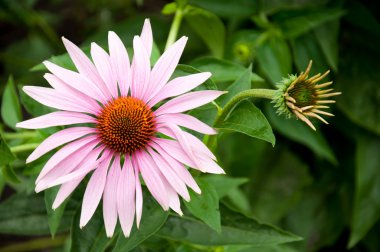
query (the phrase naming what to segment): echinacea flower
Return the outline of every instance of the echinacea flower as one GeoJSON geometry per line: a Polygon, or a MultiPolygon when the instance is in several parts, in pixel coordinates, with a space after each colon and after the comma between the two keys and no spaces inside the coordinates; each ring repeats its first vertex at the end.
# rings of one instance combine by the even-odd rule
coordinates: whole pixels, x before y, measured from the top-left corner
{"type": "Polygon", "coordinates": [[[30,129],[46,128],[54,126],[73,125],[52,135],[39,145],[28,158],[26,162],[31,162],[54,149],[62,146],[47,162],[41,171],[36,181],[36,193],[54,186],[61,185],[52,207],[55,209],[70,195],[87,174],[92,173],[84,194],[80,222],[80,227],[85,226],[93,215],[101,199],[103,199],[103,215],[107,235],[112,237],[118,218],[125,236],[129,236],[135,218],[138,227],[141,219],[143,201],[140,174],[150,192],[164,210],[171,209],[181,215],[179,195],[186,200],[190,200],[187,186],[199,194],[201,191],[186,166],[210,173],[224,173],[217,163],[214,155],[200,140],[180,127],[187,128],[205,134],[216,134],[215,130],[192,116],[183,113],[208,103],[220,96],[224,92],[211,90],[189,92],[209,78],[211,74],[207,72],[180,77],[170,80],[186,44],[187,38],[183,37],[166,50],[151,70],[150,61],[153,40],[150,22],[146,19],[141,36],[134,36],[133,43],[134,56],[131,64],[127,51],[119,37],[113,32],[108,33],[109,54],[95,43],[90,44],[92,61],[75,45],[63,37],[63,42],[78,71],[74,72],[47,61],[43,63],[50,72],[44,76],[52,88],[26,86],[22,89],[35,100],[58,111],[19,123],[18,127],[30,129]]]}
{"type": "Polygon", "coordinates": [[[322,75],[319,73],[312,77],[308,77],[312,65],[312,61],[310,61],[307,69],[298,76],[296,75],[289,75],[289,77],[282,80],[277,86],[277,92],[273,100],[278,114],[285,114],[289,119],[293,114],[297,118],[305,122],[308,126],[314,130],[317,130],[309,119],[310,117],[318,119],[328,125],[328,122],[320,115],[330,116],[334,116],[334,115],[323,110],[330,108],[326,104],[336,103],[331,97],[336,96],[341,94],[341,92],[332,92],[334,89],[323,89],[329,86],[334,82],[331,81],[319,84],[317,83],[329,74],[329,70],[322,75]]]}

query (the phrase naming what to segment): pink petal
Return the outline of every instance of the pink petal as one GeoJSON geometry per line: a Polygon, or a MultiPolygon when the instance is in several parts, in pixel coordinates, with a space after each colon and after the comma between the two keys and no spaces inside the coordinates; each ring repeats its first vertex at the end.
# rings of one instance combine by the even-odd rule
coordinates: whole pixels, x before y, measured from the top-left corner
{"type": "Polygon", "coordinates": [[[117,187],[117,207],[121,226],[125,237],[129,237],[133,224],[135,213],[135,176],[133,167],[130,158],[126,156],[123,168],[120,175],[117,187]]]}
{"type": "Polygon", "coordinates": [[[194,151],[195,158],[197,159],[197,165],[182,148],[177,141],[167,139],[163,139],[158,139],[153,140],[164,150],[172,157],[182,163],[188,166],[199,170],[203,172],[213,173],[218,174],[225,174],[224,170],[213,160],[204,153],[202,153],[197,150],[194,151]]]}
{"type": "Polygon", "coordinates": [[[181,126],[201,133],[210,135],[218,133],[214,130],[214,129],[196,118],[192,116],[185,114],[178,113],[174,114],[165,114],[160,116],[156,118],[157,122],[157,123],[165,125],[166,124],[172,124],[181,126]]]}
{"type": "Polygon", "coordinates": [[[90,152],[93,152],[96,145],[98,144],[94,141],[77,150],[77,151],[63,160],[59,163],[51,170],[47,174],[40,178],[36,182],[36,186],[35,190],[37,193],[49,187],[52,182],[78,169],[78,167],[82,167],[84,162],[86,162],[90,156],[90,152]]]}
{"type": "MultiPolygon", "coordinates": [[[[177,127],[173,127],[173,125],[171,125],[172,135],[169,131],[165,131],[164,135],[165,134],[177,139],[179,144],[184,150],[189,157],[193,159],[194,166],[191,167],[201,170],[203,172],[218,174],[225,174],[224,170],[215,162],[216,158],[212,152],[197,138],[187,132],[181,130],[177,127]]],[[[159,130],[162,132],[162,129],[159,130]]]]}
{"type": "Polygon", "coordinates": [[[54,210],[58,208],[64,201],[75,189],[83,179],[84,177],[83,175],[83,177],[66,183],[61,185],[61,186],[53,203],[52,207],[54,210]]]}
{"type": "Polygon", "coordinates": [[[151,77],[148,90],[149,94],[148,100],[155,96],[154,95],[160,91],[163,86],[167,83],[174,71],[178,63],[183,51],[187,41],[187,37],[183,37],[177,41],[167,49],[155,64],[152,70],[151,77]]]}
{"type": "Polygon", "coordinates": [[[199,169],[200,171],[215,174],[225,174],[225,172],[215,161],[210,158],[206,156],[200,156],[200,155],[196,158],[198,158],[200,165],[199,169]]]}
{"type": "Polygon", "coordinates": [[[191,167],[195,167],[196,166],[194,162],[187,154],[182,148],[177,141],[167,139],[157,138],[154,141],[161,149],[166,151],[170,156],[177,160],[181,163],[191,167]]]}
{"type": "Polygon", "coordinates": [[[193,135],[185,131],[182,131],[186,138],[189,143],[196,152],[206,156],[214,160],[218,159],[215,156],[202,141],[193,135]]]}
{"type": "MultiPolygon", "coordinates": [[[[169,204],[170,208],[175,211],[175,212],[181,216],[183,215],[183,213],[180,206],[180,201],[177,193],[168,185],[168,186],[166,186],[167,192],[168,190],[169,204]]],[[[166,185],[167,185],[167,183],[165,183],[166,185]]]]}
{"type": "Polygon", "coordinates": [[[141,151],[134,156],[137,160],[139,169],[144,180],[149,190],[153,196],[162,207],[166,211],[169,207],[169,200],[167,196],[167,193],[163,184],[160,177],[160,173],[155,163],[149,154],[145,152],[141,151]]]}
{"type": "Polygon", "coordinates": [[[190,196],[187,189],[185,184],[177,175],[171,168],[167,161],[162,158],[159,154],[152,150],[148,151],[151,155],[156,164],[164,178],[165,178],[172,188],[186,200],[188,201],[190,200],[190,196]]]}
{"type": "Polygon", "coordinates": [[[166,135],[176,139],[179,141],[177,142],[183,141],[189,144],[194,151],[200,153],[201,155],[205,155],[214,160],[216,160],[215,156],[201,140],[189,133],[185,131],[180,130],[178,127],[173,127],[173,124],[167,124],[163,127],[162,128],[159,124],[158,131],[166,135]],[[180,131],[178,132],[184,136],[178,136],[178,137],[175,135],[173,130],[180,131]],[[184,139],[185,140],[180,140],[180,139],[184,139]],[[167,130],[170,129],[172,130],[167,130]]]}
{"type": "Polygon", "coordinates": [[[118,154],[115,158],[113,165],[112,164],[107,177],[106,184],[104,189],[103,200],[103,217],[105,225],[106,233],[108,237],[112,237],[117,223],[117,215],[118,217],[117,210],[117,187],[119,178],[121,173],[120,162],[120,157],[118,154]]]}
{"type": "Polygon", "coordinates": [[[169,207],[173,210],[178,214],[182,216],[183,214],[181,210],[180,203],[180,201],[177,193],[173,189],[168,182],[165,177],[161,174],[161,178],[168,194],[169,202],[169,207]]]}
{"type": "Polygon", "coordinates": [[[88,96],[72,88],[65,83],[57,77],[55,75],[47,73],[44,77],[54,89],[58,91],[58,93],[63,94],[65,95],[78,104],[84,107],[89,109],[93,114],[97,114],[101,108],[97,102],[95,100],[88,96]]]}
{"type": "Polygon", "coordinates": [[[216,99],[221,95],[226,92],[223,91],[204,90],[206,91],[198,91],[187,93],[183,95],[177,97],[169,101],[157,109],[155,113],[157,116],[159,115],[171,113],[177,113],[184,112],[191,109],[199,107],[208,103],[216,99]]]}
{"type": "Polygon", "coordinates": [[[176,173],[180,180],[181,180],[189,187],[194,191],[199,194],[201,193],[201,190],[193,178],[190,173],[184,166],[184,165],[172,157],[162,148],[159,145],[155,144],[154,147],[165,161],[169,164],[168,168],[173,170],[176,173]]]}
{"type": "Polygon", "coordinates": [[[132,162],[133,164],[134,169],[135,173],[135,177],[136,193],[136,224],[138,229],[139,227],[140,221],[141,221],[143,205],[143,198],[141,185],[139,176],[139,172],[138,165],[136,165],[136,162],[132,162]]]}
{"type": "Polygon", "coordinates": [[[149,82],[150,74],[150,60],[145,48],[142,43],[141,38],[135,35],[133,42],[134,54],[132,67],[133,79],[131,87],[131,95],[134,97],[139,98],[144,100],[144,94],[147,88],[149,82]]]}
{"type": "Polygon", "coordinates": [[[23,91],[35,100],[44,105],[61,110],[77,112],[93,113],[94,109],[88,106],[84,107],[83,105],[78,104],[75,100],[70,97],[51,88],[40,87],[34,86],[24,86],[23,91]]]}
{"type": "Polygon", "coordinates": [[[84,54],[82,50],[70,41],[64,38],[62,38],[64,44],[79,73],[84,76],[98,86],[101,91],[109,98],[111,98],[111,94],[109,92],[105,84],[99,75],[95,67],[88,57],[84,54]]]}
{"type": "Polygon", "coordinates": [[[114,98],[118,97],[118,93],[117,80],[114,76],[113,71],[111,66],[110,57],[102,48],[95,43],[91,43],[91,55],[95,64],[96,68],[102,79],[106,84],[109,91],[112,95],[114,98]]]}
{"type": "Polygon", "coordinates": [[[88,115],[82,113],[63,111],[57,111],[28,120],[21,122],[16,124],[16,127],[28,129],[38,129],[51,127],[55,126],[59,126],[75,124],[88,123],[96,123],[96,119],[88,115]]]}
{"type": "Polygon", "coordinates": [[[122,96],[127,96],[128,94],[129,87],[131,84],[132,79],[130,65],[129,57],[127,51],[122,42],[120,38],[113,32],[108,32],[108,38],[110,57],[111,64],[116,73],[117,79],[119,85],[120,91],[122,96]]]}
{"type": "Polygon", "coordinates": [[[84,138],[75,141],[66,145],[54,154],[47,162],[40,173],[36,181],[37,182],[45,175],[63,160],[65,159],[77,151],[82,147],[86,145],[91,144],[91,142],[96,141],[97,137],[93,135],[91,135],[84,138]]]}
{"type": "Polygon", "coordinates": [[[84,127],[75,127],[71,128],[68,128],[55,133],[43,141],[30,155],[26,160],[26,163],[29,163],[37,159],[48,152],[62,145],[89,134],[94,133],[96,132],[94,128],[84,127]]]}
{"type": "Polygon", "coordinates": [[[164,125],[168,127],[165,127],[159,128],[159,132],[163,133],[176,139],[178,139],[177,140],[179,144],[185,152],[191,159],[195,165],[195,167],[201,167],[194,153],[195,152],[184,134],[184,133],[179,127],[172,124],[170,125],[164,125]]]}
{"type": "Polygon", "coordinates": [[[103,156],[99,158],[99,154],[104,149],[100,148],[97,148],[92,151],[85,160],[84,160],[78,165],[74,171],[70,173],[58,178],[50,183],[48,187],[51,187],[69,182],[77,179],[82,177],[86,175],[93,170],[96,169],[100,162],[107,159],[110,160],[110,155],[103,155],[103,156]]]}
{"type": "Polygon", "coordinates": [[[207,80],[211,75],[211,73],[207,72],[202,72],[204,73],[199,73],[181,77],[178,77],[168,82],[149,102],[149,106],[153,107],[154,105],[163,100],[167,98],[180,95],[189,91],[193,89],[201,84],[207,80]]]}
{"type": "Polygon", "coordinates": [[[100,163],[98,168],[96,168],[90,179],[85,191],[83,199],[81,215],[80,220],[80,228],[82,228],[86,225],[93,215],[102,197],[102,196],[106,182],[108,168],[111,160],[107,159],[100,163]]]}
{"type": "Polygon", "coordinates": [[[84,76],[77,73],[61,67],[48,61],[43,61],[44,65],[48,68],[48,70],[59,78],[73,88],[103,103],[105,103],[108,99],[106,94],[102,92],[102,91],[99,87],[84,76]]]}
{"type": "Polygon", "coordinates": [[[153,38],[151,26],[149,19],[145,19],[142,31],[140,36],[143,44],[150,59],[150,57],[152,49],[153,42],[153,38]]]}

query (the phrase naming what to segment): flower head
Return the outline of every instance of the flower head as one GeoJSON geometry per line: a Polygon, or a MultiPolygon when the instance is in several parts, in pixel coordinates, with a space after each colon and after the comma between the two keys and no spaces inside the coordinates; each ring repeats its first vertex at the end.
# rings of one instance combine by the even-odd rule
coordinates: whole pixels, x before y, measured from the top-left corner
{"type": "Polygon", "coordinates": [[[33,129],[67,125],[71,126],[52,135],[39,145],[28,158],[26,162],[32,162],[48,152],[61,146],[43,167],[36,181],[36,192],[58,185],[60,188],[52,207],[57,208],[73,191],[87,174],[92,173],[83,198],[80,226],[86,225],[94,213],[101,199],[103,199],[103,214],[107,235],[112,237],[118,218],[125,236],[129,236],[135,218],[138,227],[141,219],[143,201],[140,174],[150,192],[164,210],[172,209],[181,215],[179,195],[186,200],[190,200],[187,186],[199,194],[200,189],[186,167],[187,166],[209,173],[224,173],[223,169],[219,167],[213,154],[200,140],[181,128],[187,128],[205,134],[216,134],[215,130],[197,119],[184,112],[208,103],[220,96],[224,92],[212,90],[188,92],[207,80],[212,75],[207,72],[181,77],[170,80],[186,44],[187,38],[183,37],[164,52],[152,69],[150,61],[153,40],[149,20],[145,20],[141,36],[134,36],[133,43],[134,56],[131,62],[122,41],[113,31],[108,33],[109,54],[95,43],[90,44],[92,61],[75,45],[63,37],[63,42],[78,72],[71,71],[49,62],[43,62],[50,72],[44,76],[52,88],[26,86],[22,89],[35,100],[58,111],[19,123],[17,127],[33,129]]]}
{"type": "Polygon", "coordinates": [[[330,97],[336,96],[341,94],[341,92],[332,92],[334,89],[323,89],[329,86],[333,83],[332,81],[319,84],[318,83],[330,73],[327,71],[321,75],[320,73],[312,77],[308,76],[312,65],[312,61],[310,61],[307,69],[298,76],[296,75],[289,75],[288,78],[284,78],[277,86],[278,90],[273,100],[278,114],[284,114],[289,118],[294,115],[297,118],[303,121],[314,130],[316,129],[309,118],[315,118],[327,124],[329,123],[320,115],[331,116],[335,115],[322,110],[330,108],[325,104],[336,103],[330,97]]]}

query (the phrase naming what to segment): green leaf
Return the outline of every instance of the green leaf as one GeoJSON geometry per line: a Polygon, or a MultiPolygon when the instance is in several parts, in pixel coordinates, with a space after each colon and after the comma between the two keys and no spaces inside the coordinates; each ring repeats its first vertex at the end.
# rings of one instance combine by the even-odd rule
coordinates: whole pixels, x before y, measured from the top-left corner
{"type": "Polygon", "coordinates": [[[219,198],[217,192],[213,186],[202,179],[198,179],[197,182],[202,192],[201,194],[197,194],[192,191],[190,191],[191,200],[189,202],[185,202],[187,209],[196,217],[200,219],[204,222],[210,227],[214,230],[220,233],[221,229],[220,215],[219,208],[219,198]]]}
{"type": "Polygon", "coordinates": [[[276,12],[288,14],[289,11],[293,9],[299,9],[303,10],[308,9],[314,9],[321,6],[322,7],[326,5],[326,0],[314,0],[310,1],[298,0],[267,0],[263,1],[260,1],[259,11],[267,14],[271,14],[276,12]],[[286,10],[283,12],[279,12],[283,10],[286,10]]]}
{"type": "Polygon", "coordinates": [[[191,5],[192,4],[208,10],[214,13],[219,16],[224,17],[235,17],[239,18],[248,17],[257,11],[258,7],[260,3],[258,1],[246,0],[223,1],[217,0],[190,0],[191,5]]]}
{"type": "Polygon", "coordinates": [[[256,51],[256,44],[258,39],[263,32],[256,30],[242,30],[233,33],[229,36],[228,41],[226,52],[226,59],[230,59],[243,65],[248,65],[252,63],[255,59],[256,51]]]}
{"type": "Polygon", "coordinates": [[[137,246],[145,240],[157,232],[165,222],[168,216],[168,212],[163,211],[163,210],[146,190],[143,190],[143,196],[144,200],[142,217],[139,229],[138,230],[135,224],[133,227],[130,236],[126,239],[121,232],[116,242],[115,247],[112,251],[115,252],[126,252],[131,250],[137,246]]]}
{"type": "Polygon", "coordinates": [[[33,194],[33,195],[18,194],[11,197],[5,201],[0,204],[0,233],[6,234],[29,235],[33,236],[36,235],[44,235],[49,234],[49,229],[46,217],[46,213],[45,209],[42,195],[33,194]]]}
{"type": "Polygon", "coordinates": [[[314,30],[315,35],[320,47],[321,48],[330,67],[335,71],[337,71],[338,67],[338,56],[339,48],[338,44],[339,28],[339,22],[337,21],[331,21],[327,23],[318,27],[314,30]]]}
{"type": "MultiPolygon", "coordinates": [[[[216,190],[218,194],[219,199],[224,198],[228,200],[229,205],[232,205],[236,209],[237,209],[243,213],[250,213],[250,201],[244,193],[240,190],[239,186],[248,182],[248,178],[238,178],[225,176],[215,175],[206,175],[201,178],[206,181],[213,186],[216,190]]],[[[222,201],[225,203],[227,201],[222,201]]]]}
{"type": "MultiPolygon", "coordinates": [[[[247,215],[248,217],[252,213],[250,200],[246,194],[239,188],[234,188],[229,191],[229,192],[227,196],[228,201],[227,206],[231,206],[231,209],[236,209],[236,211],[240,212],[247,215]]],[[[226,203],[226,200],[222,202],[226,203]]]]}
{"type": "Polygon", "coordinates": [[[272,147],[263,141],[257,141],[257,139],[246,136],[248,135],[237,133],[233,133],[229,134],[225,134],[218,139],[218,143],[221,148],[218,148],[217,156],[219,157],[219,160],[228,175],[239,177],[251,177],[253,167],[261,167],[261,160],[269,155],[266,153],[273,153],[272,147]]]}
{"type": "Polygon", "coordinates": [[[187,6],[185,14],[185,19],[189,25],[202,39],[209,48],[212,53],[215,57],[219,58],[223,57],[224,52],[225,40],[225,30],[223,22],[213,13],[206,10],[191,6],[187,6]]]}
{"type": "Polygon", "coordinates": [[[4,166],[10,163],[15,160],[15,157],[9,148],[7,144],[4,140],[0,134],[0,167],[4,166]]]}
{"type": "Polygon", "coordinates": [[[339,108],[350,120],[364,128],[380,135],[380,110],[378,104],[380,104],[380,74],[378,70],[380,67],[380,63],[377,56],[361,50],[362,48],[358,46],[349,48],[347,50],[342,52],[343,58],[341,61],[340,72],[336,82],[336,89],[342,92],[341,96],[337,97],[337,105],[339,108]]]}
{"type": "Polygon", "coordinates": [[[356,155],[356,179],[354,208],[351,225],[351,233],[348,247],[351,248],[359,241],[363,238],[370,229],[380,218],[380,175],[379,171],[380,163],[380,158],[379,154],[380,146],[380,142],[378,138],[374,137],[360,137],[358,141],[356,155]]]}
{"type": "Polygon", "coordinates": [[[281,221],[286,224],[286,228],[302,236],[305,240],[297,244],[299,248],[299,251],[320,251],[320,249],[327,246],[331,247],[336,244],[337,240],[341,235],[341,233],[347,226],[345,213],[343,208],[348,208],[348,204],[343,204],[341,196],[342,191],[340,187],[331,188],[330,186],[336,184],[336,180],[331,179],[332,175],[331,173],[324,177],[325,179],[329,179],[328,183],[313,183],[310,188],[306,187],[303,191],[303,195],[296,206],[292,207],[292,211],[281,221]]]}
{"type": "Polygon", "coordinates": [[[271,104],[268,104],[265,111],[270,121],[273,128],[281,134],[290,139],[294,141],[304,145],[311,149],[316,155],[329,161],[333,164],[337,164],[337,160],[334,153],[331,148],[329,144],[326,140],[321,131],[316,132],[311,129],[303,122],[294,118],[288,119],[283,116],[276,114],[271,104]]]}
{"type": "Polygon", "coordinates": [[[289,47],[285,39],[278,37],[272,37],[267,40],[259,45],[256,49],[256,56],[259,63],[260,69],[273,84],[281,81],[282,77],[286,77],[291,73],[292,67],[292,55],[289,47]]]}
{"type": "MultiPolygon", "coordinates": [[[[29,68],[33,66],[36,62],[40,62],[41,60],[46,58],[52,55],[53,51],[51,47],[52,45],[47,39],[37,32],[30,32],[32,33],[27,33],[23,36],[9,44],[2,52],[2,66],[4,67],[5,73],[11,73],[15,76],[26,77],[26,80],[30,81],[32,76],[29,71],[29,68]]],[[[13,16],[21,16],[20,13],[14,13],[13,16]]],[[[47,20],[41,17],[40,21],[47,20]]],[[[55,46],[57,44],[54,42],[55,46]]]]}
{"type": "Polygon", "coordinates": [[[221,205],[222,229],[221,233],[218,233],[206,225],[199,221],[189,217],[184,217],[170,216],[168,220],[161,230],[158,233],[159,236],[179,241],[209,246],[232,245],[230,244],[251,245],[258,247],[273,245],[301,240],[302,238],[288,232],[279,229],[273,226],[265,224],[260,224],[257,220],[249,218],[241,214],[232,211],[221,205]]]}
{"type": "Polygon", "coordinates": [[[276,151],[272,157],[272,158],[265,159],[266,162],[252,172],[252,178],[254,178],[254,185],[251,186],[254,190],[250,193],[250,197],[252,204],[252,212],[254,216],[263,221],[271,223],[276,223],[289,213],[300,200],[306,187],[310,185],[312,181],[312,178],[308,170],[308,166],[304,163],[296,156],[287,150],[287,147],[276,145],[276,151]],[[265,170],[261,168],[266,167],[265,170]]]}
{"type": "Polygon", "coordinates": [[[226,89],[227,93],[220,97],[219,99],[221,106],[225,106],[228,101],[233,97],[240,92],[251,88],[251,86],[250,79],[252,70],[250,66],[247,70],[243,72],[241,76],[226,89]]]}
{"type": "Polygon", "coordinates": [[[161,12],[162,14],[166,15],[170,15],[175,13],[177,9],[177,3],[175,2],[171,2],[173,3],[169,3],[164,6],[161,12]]]}
{"type": "Polygon", "coordinates": [[[20,179],[18,177],[16,173],[11,165],[6,165],[1,168],[1,170],[2,174],[5,180],[14,183],[20,183],[20,179]]]}
{"type": "Polygon", "coordinates": [[[370,33],[376,34],[379,38],[380,36],[380,23],[375,15],[374,16],[375,13],[373,9],[371,13],[370,7],[359,1],[352,1],[348,2],[347,3],[347,9],[349,9],[349,11],[345,19],[346,20],[350,23],[370,33]]]}
{"type": "Polygon", "coordinates": [[[248,178],[237,178],[225,176],[217,175],[204,175],[206,176],[202,176],[202,180],[206,181],[214,187],[218,195],[219,199],[220,199],[228,195],[230,191],[248,182],[248,178]]]}
{"type": "Polygon", "coordinates": [[[257,252],[298,252],[300,251],[296,249],[292,247],[294,246],[283,244],[279,244],[281,245],[275,245],[262,247],[258,250],[257,251],[257,247],[248,245],[236,245],[224,246],[224,251],[229,252],[257,252]]]}
{"type": "Polygon", "coordinates": [[[324,73],[328,68],[328,64],[324,56],[324,53],[319,45],[314,33],[308,33],[291,41],[291,44],[294,56],[294,61],[297,68],[299,72],[304,72],[310,60],[313,60],[313,65],[310,72],[310,77],[314,74],[320,73],[324,73]]]}
{"type": "Polygon", "coordinates": [[[48,216],[48,222],[50,230],[50,232],[53,238],[54,238],[55,235],[61,222],[62,218],[64,214],[65,208],[67,201],[63,202],[60,207],[54,210],[52,208],[53,203],[58,191],[59,187],[55,187],[44,191],[44,197],[46,209],[48,216]]]}
{"type": "Polygon", "coordinates": [[[79,224],[81,212],[81,208],[78,208],[75,214],[71,230],[71,247],[70,251],[75,252],[98,252],[105,251],[112,243],[116,236],[114,233],[113,239],[108,238],[106,235],[105,229],[103,221],[101,207],[96,211],[89,222],[84,228],[80,229],[79,224]]]}
{"type": "MultiPolygon", "coordinates": [[[[212,73],[211,79],[215,82],[230,82],[234,81],[240,77],[246,70],[243,66],[226,60],[222,60],[211,57],[205,57],[194,60],[190,64],[202,72],[208,71],[212,73]]],[[[252,72],[251,77],[251,82],[258,82],[262,83],[264,80],[256,74],[252,72]]]]}
{"type": "Polygon", "coordinates": [[[16,123],[20,122],[22,119],[22,115],[21,108],[15,88],[14,82],[12,77],[9,77],[8,81],[5,88],[2,98],[1,111],[1,115],[3,120],[6,125],[15,130],[17,130],[16,125],[16,123]]]}
{"type": "Polygon", "coordinates": [[[1,197],[3,190],[5,186],[5,180],[3,175],[0,171],[0,200],[1,198],[1,197]]]}
{"type": "Polygon", "coordinates": [[[246,100],[239,103],[227,117],[225,121],[215,126],[218,129],[225,132],[239,132],[247,135],[251,137],[257,138],[269,142],[274,146],[275,142],[275,136],[274,136],[270,125],[267,120],[263,114],[252,102],[246,100]]]}
{"type": "Polygon", "coordinates": [[[312,29],[317,27],[326,22],[338,19],[344,15],[346,11],[339,9],[325,9],[323,10],[312,10],[308,11],[302,10],[297,13],[291,17],[286,16],[282,19],[276,21],[280,26],[284,34],[289,38],[295,38],[308,32],[312,29]]]}

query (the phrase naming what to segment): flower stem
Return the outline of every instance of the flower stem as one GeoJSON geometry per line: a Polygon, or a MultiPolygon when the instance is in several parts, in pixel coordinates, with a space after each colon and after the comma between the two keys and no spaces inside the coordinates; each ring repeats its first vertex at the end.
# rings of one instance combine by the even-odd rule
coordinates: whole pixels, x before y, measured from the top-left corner
{"type": "Polygon", "coordinates": [[[10,147],[10,149],[12,153],[16,153],[20,152],[33,150],[41,144],[39,143],[26,143],[28,144],[17,145],[19,146],[10,147]]]}
{"type": "MultiPolygon", "coordinates": [[[[253,98],[258,98],[273,99],[274,96],[276,92],[276,90],[272,89],[248,89],[250,90],[245,90],[237,94],[229,100],[222,110],[219,110],[215,120],[212,126],[217,128],[219,124],[223,122],[235,107],[242,101],[246,99],[253,98]]],[[[204,140],[205,144],[213,151],[215,150],[217,139],[217,135],[213,135],[211,136],[207,136],[204,140]]]]}
{"type": "Polygon", "coordinates": [[[6,140],[21,139],[25,139],[34,138],[38,135],[36,131],[23,131],[25,132],[11,133],[3,133],[3,138],[6,140]]]}
{"type": "Polygon", "coordinates": [[[243,100],[250,98],[262,98],[271,99],[274,97],[276,90],[270,89],[248,89],[250,90],[245,90],[232,97],[217,116],[215,122],[214,121],[214,126],[216,126],[222,122],[224,121],[224,120],[234,108],[235,106],[243,100]]]}
{"type": "Polygon", "coordinates": [[[169,46],[173,44],[175,41],[177,37],[178,31],[182,21],[183,17],[183,9],[180,7],[178,7],[175,13],[174,19],[171,25],[167,41],[165,48],[165,50],[167,50],[169,46]]]}

